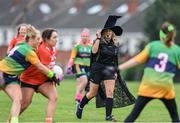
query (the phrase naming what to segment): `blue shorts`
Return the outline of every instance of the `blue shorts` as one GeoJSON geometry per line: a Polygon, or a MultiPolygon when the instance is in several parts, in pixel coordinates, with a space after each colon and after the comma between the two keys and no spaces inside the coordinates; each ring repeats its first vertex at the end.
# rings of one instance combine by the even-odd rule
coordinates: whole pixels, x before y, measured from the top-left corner
{"type": "Polygon", "coordinates": [[[0,87],[4,87],[8,85],[9,84],[16,84],[20,85],[19,77],[16,75],[12,75],[2,72],[0,72],[0,87]]]}
{"type": "Polygon", "coordinates": [[[73,67],[74,67],[74,71],[76,78],[78,78],[85,75],[86,76],[88,77],[89,76],[90,68],[91,67],[87,66],[79,65],[80,71],[80,73],[77,73],[76,67],[76,63],[73,67]]]}

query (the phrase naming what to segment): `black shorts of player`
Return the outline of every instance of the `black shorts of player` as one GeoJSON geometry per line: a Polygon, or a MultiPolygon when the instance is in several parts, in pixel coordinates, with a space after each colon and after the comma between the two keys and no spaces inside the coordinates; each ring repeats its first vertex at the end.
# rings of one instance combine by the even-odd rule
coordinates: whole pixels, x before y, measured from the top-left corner
{"type": "Polygon", "coordinates": [[[1,80],[1,87],[4,87],[10,84],[16,84],[20,85],[19,77],[16,75],[12,75],[2,72],[1,73],[1,78],[0,76],[1,80]]]}
{"type": "Polygon", "coordinates": [[[73,67],[76,78],[78,78],[84,75],[87,75],[85,76],[89,77],[90,69],[90,67],[89,66],[79,65],[80,71],[80,73],[77,73],[76,66],[78,64],[76,64],[73,66],[74,68],[73,67]]]}
{"type": "MultiPolygon", "coordinates": [[[[26,88],[30,88],[35,89],[33,90],[37,92],[39,87],[40,86],[43,84],[37,85],[35,85],[24,82],[21,81],[21,88],[24,88],[22,87],[26,88]]],[[[52,82],[50,80],[46,80],[48,81],[44,81],[47,82],[52,82]]]]}
{"type": "Polygon", "coordinates": [[[100,84],[101,81],[108,80],[115,80],[115,76],[116,70],[114,66],[110,65],[102,64],[94,62],[91,67],[90,72],[90,74],[89,81],[95,84],[100,84]]]}

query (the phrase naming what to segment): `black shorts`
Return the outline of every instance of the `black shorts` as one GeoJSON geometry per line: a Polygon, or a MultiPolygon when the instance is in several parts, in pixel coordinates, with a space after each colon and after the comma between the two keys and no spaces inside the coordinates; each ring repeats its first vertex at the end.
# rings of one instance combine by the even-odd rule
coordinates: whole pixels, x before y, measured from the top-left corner
{"type": "Polygon", "coordinates": [[[21,88],[25,87],[34,89],[34,91],[37,91],[39,86],[41,85],[34,85],[26,83],[25,83],[21,81],[21,88]]]}
{"type": "MultiPolygon", "coordinates": [[[[21,88],[25,87],[34,89],[36,91],[37,93],[37,91],[40,85],[41,86],[43,84],[37,85],[29,84],[21,81],[21,88]]],[[[50,82],[52,81],[49,80],[45,81],[46,84],[46,82],[50,82]]]]}
{"type": "Polygon", "coordinates": [[[108,80],[115,80],[116,77],[115,76],[116,70],[114,66],[106,65],[98,63],[93,63],[90,70],[90,74],[89,81],[93,82],[95,84],[100,84],[101,81],[108,80]]]}

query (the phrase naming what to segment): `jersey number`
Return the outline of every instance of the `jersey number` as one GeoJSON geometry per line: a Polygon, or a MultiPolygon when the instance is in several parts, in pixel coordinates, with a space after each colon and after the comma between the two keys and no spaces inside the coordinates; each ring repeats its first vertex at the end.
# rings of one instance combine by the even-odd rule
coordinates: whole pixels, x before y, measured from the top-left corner
{"type": "Polygon", "coordinates": [[[157,64],[155,64],[154,69],[158,72],[164,72],[165,71],[168,60],[168,55],[165,53],[161,53],[157,55],[159,56],[156,58],[158,58],[160,62],[157,64]]]}
{"type": "Polygon", "coordinates": [[[20,47],[18,46],[16,46],[12,49],[11,49],[8,55],[8,57],[13,55],[15,51],[20,47]]]}

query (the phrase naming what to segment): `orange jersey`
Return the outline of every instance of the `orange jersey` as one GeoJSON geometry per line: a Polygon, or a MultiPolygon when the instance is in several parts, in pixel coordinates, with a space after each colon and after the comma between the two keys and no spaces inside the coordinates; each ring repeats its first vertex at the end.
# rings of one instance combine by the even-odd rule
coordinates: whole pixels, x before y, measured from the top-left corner
{"type": "Polygon", "coordinates": [[[8,45],[8,50],[12,49],[15,45],[21,42],[25,41],[25,37],[21,36],[17,36],[19,37],[14,37],[10,42],[9,47],[8,45]]]}
{"type": "MultiPolygon", "coordinates": [[[[31,65],[25,72],[24,71],[20,77],[20,80],[25,83],[35,85],[40,85],[46,81],[48,80],[47,76],[40,72],[35,66],[31,65]]],[[[49,49],[51,48],[47,47],[45,43],[43,42],[39,47],[36,52],[42,64],[43,64],[49,68],[52,69],[52,68],[55,64],[56,58],[56,50],[55,48],[49,49]]]]}

